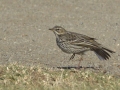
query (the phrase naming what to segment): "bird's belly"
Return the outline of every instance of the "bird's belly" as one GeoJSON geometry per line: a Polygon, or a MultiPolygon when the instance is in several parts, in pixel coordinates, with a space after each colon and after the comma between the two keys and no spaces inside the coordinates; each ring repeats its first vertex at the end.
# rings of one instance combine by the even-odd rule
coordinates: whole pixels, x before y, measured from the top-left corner
{"type": "Polygon", "coordinates": [[[66,43],[57,43],[58,47],[64,52],[69,53],[76,53],[77,54],[82,53],[90,49],[80,46],[77,46],[66,43]]]}

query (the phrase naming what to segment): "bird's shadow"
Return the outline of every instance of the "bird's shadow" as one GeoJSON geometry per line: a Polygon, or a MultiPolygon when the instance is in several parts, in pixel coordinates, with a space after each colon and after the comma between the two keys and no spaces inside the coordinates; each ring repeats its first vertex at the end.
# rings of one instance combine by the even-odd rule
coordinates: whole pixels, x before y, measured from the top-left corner
{"type": "Polygon", "coordinates": [[[99,70],[99,68],[91,67],[81,67],[83,66],[79,67],[74,67],[70,66],[72,67],[56,67],[59,69],[90,69],[99,70]]]}

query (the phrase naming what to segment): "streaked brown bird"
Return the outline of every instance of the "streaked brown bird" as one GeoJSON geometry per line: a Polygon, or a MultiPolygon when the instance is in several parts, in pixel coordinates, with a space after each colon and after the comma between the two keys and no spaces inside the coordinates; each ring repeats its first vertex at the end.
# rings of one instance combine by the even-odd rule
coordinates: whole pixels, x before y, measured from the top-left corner
{"type": "Polygon", "coordinates": [[[106,60],[110,58],[110,54],[108,53],[115,53],[115,52],[107,48],[100,44],[101,43],[96,42],[96,39],[94,38],[89,37],[85,35],[79,34],[74,32],[66,31],[63,27],[59,26],[53,26],[55,27],[48,29],[52,31],[53,31],[56,37],[56,42],[58,46],[63,52],[68,53],[73,55],[70,58],[70,60],[74,58],[75,56],[75,54],[81,55],[80,62],[79,60],[78,68],[80,67],[80,63],[83,59],[83,57],[82,57],[86,51],[94,51],[96,55],[97,55],[100,60],[106,60]]]}

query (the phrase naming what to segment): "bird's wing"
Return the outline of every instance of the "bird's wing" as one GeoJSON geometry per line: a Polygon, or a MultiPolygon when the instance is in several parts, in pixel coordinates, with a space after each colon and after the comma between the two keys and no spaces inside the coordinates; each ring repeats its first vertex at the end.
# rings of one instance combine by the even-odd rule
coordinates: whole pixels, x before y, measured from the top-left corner
{"type": "Polygon", "coordinates": [[[89,37],[85,35],[75,33],[71,33],[72,36],[73,34],[74,38],[70,41],[69,41],[72,45],[81,46],[91,48],[95,47],[96,48],[101,46],[101,44],[100,44],[95,41],[97,39],[89,37]]]}

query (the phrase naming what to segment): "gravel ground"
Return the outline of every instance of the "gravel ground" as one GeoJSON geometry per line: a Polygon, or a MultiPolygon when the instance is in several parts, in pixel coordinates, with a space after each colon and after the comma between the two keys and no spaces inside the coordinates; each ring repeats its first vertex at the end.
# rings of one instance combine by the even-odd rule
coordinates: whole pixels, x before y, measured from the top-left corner
{"type": "Polygon", "coordinates": [[[79,56],[76,56],[74,60],[70,61],[69,62],[70,55],[63,52],[57,47],[54,34],[50,31],[48,29],[56,25],[59,25],[63,27],[67,30],[87,35],[98,39],[97,41],[116,52],[115,54],[112,54],[110,59],[106,61],[100,61],[97,57],[93,52],[87,52],[85,56],[84,57],[84,61],[82,61],[81,66],[86,67],[94,67],[98,68],[101,67],[109,73],[120,75],[120,29],[119,31],[120,25],[120,1],[118,0],[66,0],[68,1],[62,0],[10,0],[12,1],[5,0],[1,0],[0,3],[0,64],[6,64],[14,62],[17,62],[26,65],[41,65],[45,67],[65,67],[63,68],[72,67],[76,67],[78,63],[79,56]]]}

